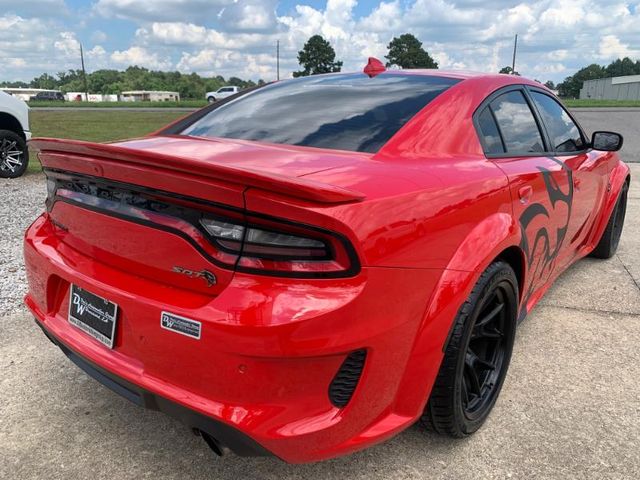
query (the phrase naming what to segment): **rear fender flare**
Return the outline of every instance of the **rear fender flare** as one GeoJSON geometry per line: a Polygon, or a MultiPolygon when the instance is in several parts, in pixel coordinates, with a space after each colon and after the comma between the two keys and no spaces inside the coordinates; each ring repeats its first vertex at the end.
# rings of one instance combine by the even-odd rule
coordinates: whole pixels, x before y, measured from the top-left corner
{"type": "Polygon", "coordinates": [[[475,226],[460,245],[448,264],[431,296],[417,332],[413,347],[396,398],[396,413],[416,418],[421,415],[439,370],[447,340],[458,310],[467,298],[482,272],[507,248],[519,245],[521,233],[517,223],[510,214],[501,212],[490,215],[475,226]]]}
{"type": "Polygon", "coordinates": [[[626,164],[619,162],[613,169],[609,176],[609,182],[610,188],[603,204],[602,210],[595,229],[591,238],[591,250],[595,247],[602,236],[612,212],[615,206],[624,183],[630,179],[630,169],[626,164]]]}

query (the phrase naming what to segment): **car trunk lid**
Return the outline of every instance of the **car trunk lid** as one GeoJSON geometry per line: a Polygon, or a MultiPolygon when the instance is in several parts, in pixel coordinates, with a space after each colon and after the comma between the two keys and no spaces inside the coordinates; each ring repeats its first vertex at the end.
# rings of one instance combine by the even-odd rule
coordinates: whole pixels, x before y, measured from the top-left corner
{"type": "Polygon", "coordinates": [[[231,219],[241,225],[245,220],[244,192],[248,187],[266,190],[320,204],[335,204],[358,201],[363,198],[360,193],[333,185],[304,179],[303,175],[358,161],[358,155],[339,155],[308,149],[263,145],[247,142],[202,140],[185,137],[151,137],[115,144],[107,144],[39,138],[33,142],[47,175],[50,192],[48,203],[50,217],[63,241],[75,249],[103,263],[178,287],[216,295],[222,292],[233,276],[239,256],[213,243],[200,222],[203,217],[231,219]]]}

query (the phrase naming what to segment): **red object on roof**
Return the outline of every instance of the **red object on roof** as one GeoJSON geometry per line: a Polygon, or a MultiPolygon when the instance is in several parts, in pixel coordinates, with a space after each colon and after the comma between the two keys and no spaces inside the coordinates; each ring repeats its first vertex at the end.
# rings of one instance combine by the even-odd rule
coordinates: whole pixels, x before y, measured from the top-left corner
{"type": "Polygon", "coordinates": [[[374,57],[369,57],[368,62],[363,71],[370,77],[373,77],[385,71],[386,71],[386,67],[381,61],[374,57]]]}

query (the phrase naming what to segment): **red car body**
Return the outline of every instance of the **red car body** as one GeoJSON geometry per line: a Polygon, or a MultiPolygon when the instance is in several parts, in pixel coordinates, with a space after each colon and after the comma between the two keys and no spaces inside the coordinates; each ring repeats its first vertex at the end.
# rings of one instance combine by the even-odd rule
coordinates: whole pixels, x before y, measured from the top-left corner
{"type": "Polygon", "coordinates": [[[217,138],[209,139],[177,135],[165,130],[144,138],[105,145],[43,138],[33,141],[50,182],[58,181],[56,198],[26,232],[24,248],[29,287],[25,302],[47,334],[77,363],[113,389],[142,405],[171,413],[242,454],[271,453],[290,463],[310,462],[346,454],[383,441],[414,423],[421,416],[440,366],[453,319],[481,273],[497,257],[509,262],[519,277],[521,319],[530,311],[561,272],[592,250],[602,234],[629,170],[616,153],[588,150],[566,156],[546,154],[495,158],[485,155],[474,121],[474,112],[496,92],[513,87],[544,89],[537,83],[513,76],[428,71],[390,72],[386,75],[426,75],[460,80],[419,111],[374,154],[217,138]],[[331,259],[290,265],[277,259],[239,258],[213,247],[187,222],[150,210],[135,222],[124,213],[110,215],[74,200],[73,194],[105,181],[105,191],[125,191],[181,207],[210,210],[260,226],[296,233],[313,232],[334,251],[331,259]],[[118,304],[119,311],[112,350],[68,323],[69,292],[71,283],[118,304]],[[356,351],[367,357],[346,406],[336,406],[327,395],[338,372],[356,351]],[[202,323],[198,339],[161,329],[159,319],[164,311],[202,323]],[[212,272],[216,283],[210,286],[202,272],[212,272]],[[531,212],[534,203],[547,213],[531,212]],[[64,182],[76,183],[68,192],[64,182]],[[220,267],[228,261],[236,267],[220,267]]]}

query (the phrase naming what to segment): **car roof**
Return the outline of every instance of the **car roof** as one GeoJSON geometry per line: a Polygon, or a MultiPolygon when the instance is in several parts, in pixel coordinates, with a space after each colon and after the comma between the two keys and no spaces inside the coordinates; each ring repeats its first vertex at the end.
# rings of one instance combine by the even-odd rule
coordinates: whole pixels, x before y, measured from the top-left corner
{"type": "Polygon", "coordinates": [[[490,73],[467,70],[452,70],[430,69],[390,69],[383,72],[386,74],[430,76],[452,78],[462,80],[473,80],[494,81],[502,85],[515,84],[525,84],[543,87],[540,83],[519,75],[499,74],[490,73]]]}
{"type": "MultiPolygon", "coordinates": [[[[458,79],[466,84],[472,83],[493,84],[497,86],[518,85],[524,84],[539,87],[546,90],[546,87],[540,83],[522,76],[505,74],[497,74],[467,70],[417,69],[388,69],[380,74],[405,76],[410,75],[427,76],[458,79]]],[[[318,76],[336,76],[351,75],[364,72],[352,71],[319,74],[318,76]]],[[[284,79],[280,81],[296,80],[296,78],[291,79],[284,79]]]]}

